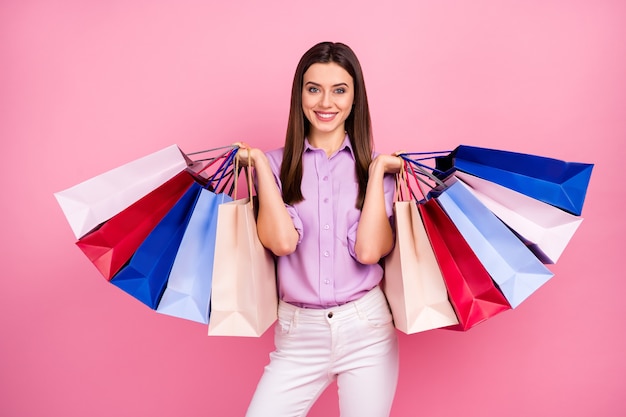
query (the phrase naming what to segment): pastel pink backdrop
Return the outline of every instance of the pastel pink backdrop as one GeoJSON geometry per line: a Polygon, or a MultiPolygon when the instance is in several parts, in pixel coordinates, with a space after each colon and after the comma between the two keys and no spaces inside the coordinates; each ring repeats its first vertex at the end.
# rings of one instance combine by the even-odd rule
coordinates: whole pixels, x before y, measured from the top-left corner
{"type": "MultiPolygon", "coordinates": [[[[596,164],[583,214],[585,220],[554,270],[556,276],[517,309],[501,315],[464,334],[442,330],[401,337],[401,377],[392,416],[618,416],[626,412],[623,396],[626,353],[623,253],[625,187],[622,179],[626,145],[626,2],[609,0],[328,2],[234,1],[18,1],[0,2],[0,110],[2,215],[0,219],[2,264],[0,298],[0,413],[4,416],[242,416],[272,347],[272,331],[257,339],[207,337],[205,326],[157,314],[106,282],[74,245],[73,236],[52,193],[175,142],[188,152],[242,140],[267,150],[281,145],[287,116],[291,77],[300,54],[320,40],[344,41],[356,50],[364,68],[379,151],[451,149],[460,143],[526,152],[596,164]]],[[[309,416],[337,416],[336,393],[332,388],[321,397],[309,416]]]]}

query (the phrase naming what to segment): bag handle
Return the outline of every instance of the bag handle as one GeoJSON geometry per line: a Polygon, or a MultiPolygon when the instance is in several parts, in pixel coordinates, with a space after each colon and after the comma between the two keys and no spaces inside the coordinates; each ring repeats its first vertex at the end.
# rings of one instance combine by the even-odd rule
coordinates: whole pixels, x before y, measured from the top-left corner
{"type": "MultiPolygon", "coordinates": [[[[420,177],[418,177],[415,171],[413,166],[407,162],[407,167],[410,171],[421,194],[423,198],[423,199],[427,199],[427,193],[425,193],[423,188],[422,187],[422,183],[425,184],[432,189],[433,187],[423,179],[420,177]]],[[[417,196],[414,196],[416,201],[417,200],[417,196]]]]}
{"type": "Polygon", "coordinates": [[[233,170],[232,168],[234,155],[236,152],[235,146],[226,146],[203,151],[195,152],[191,154],[197,154],[210,151],[224,149],[228,149],[227,151],[223,152],[216,156],[199,160],[195,160],[194,163],[199,163],[205,161],[211,161],[200,169],[192,170],[193,176],[207,188],[213,191],[217,190],[223,181],[222,192],[227,187],[233,176],[233,170]],[[205,178],[200,176],[200,175],[216,164],[221,161],[221,163],[212,173],[205,178]]]}
{"type": "MultiPolygon", "coordinates": [[[[437,184],[437,186],[445,187],[445,185],[441,179],[425,169],[427,168],[434,171],[441,172],[421,163],[417,160],[408,157],[409,154],[404,153],[399,155],[410,164],[412,174],[419,174],[426,177],[437,184]]],[[[432,186],[419,177],[415,177],[416,181],[420,180],[431,188],[433,188],[432,186]]]]}
{"type": "Polygon", "coordinates": [[[234,145],[225,145],[227,146],[223,146],[204,150],[187,153],[188,156],[195,155],[197,155],[205,153],[214,152],[219,150],[228,149],[227,151],[221,153],[220,155],[213,157],[206,158],[202,159],[194,160],[194,162],[211,161],[218,159],[222,157],[230,152],[237,147],[234,145]]]}
{"type": "MultiPolygon", "coordinates": [[[[441,179],[426,170],[424,165],[413,159],[408,157],[407,155],[412,155],[417,153],[403,153],[399,155],[404,161],[404,167],[403,171],[410,173],[414,180],[424,199],[428,199],[428,193],[426,193],[422,185],[426,185],[429,189],[434,189],[438,187],[444,189],[448,187],[441,179]],[[423,178],[425,177],[437,185],[434,186],[423,178]]],[[[416,200],[418,199],[410,188],[408,178],[406,182],[408,189],[416,200]]]]}
{"type": "Polygon", "coordinates": [[[405,152],[400,155],[414,165],[419,166],[425,169],[434,173],[441,174],[445,174],[445,172],[440,170],[435,167],[423,163],[420,161],[434,160],[451,155],[452,151],[429,151],[427,152],[405,152]],[[420,156],[416,158],[414,156],[420,156]]]}
{"type": "Polygon", "coordinates": [[[236,150],[233,148],[228,152],[224,158],[224,160],[213,175],[211,175],[210,180],[214,182],[217,181],[214,188],[217,189],[222,181],[225,180],[224,184],[221,189],[222,193],[226,188],[233,177],[234,171],[232,167],[233,165],[233,159],[235,158],[236,150]]]}
{"type": "MultiPolygon", "coordinates": [[[[249,204],[252,204],[252,175],[250,167],[251,161],[251,156],[248,151],[248,165],[245,167],[243,167],[246,172],[246,177],[248,192],[249,204]]],[[[235,200],[237,196],[238,178],[239,172],[241,167],[239,165],[239,158],[235,157],[234,183],[234,190],[233,197],[235,200]]],[[[238,152],[240,148],[236,149],[235,156],[238,152]]]]}
{"type": "Polygon", "coordinates": [[[407,174],[408,168],[407,163],[404,159],[402,162],[402,166],[399,173],[395,175],[396,184],[395,201],[406,201],[407,197],[410,200],[412,192],[410,189],[408,181],[407,174]],[[404,192],[406,192],[406,196],[405,198],[404,192]]]}

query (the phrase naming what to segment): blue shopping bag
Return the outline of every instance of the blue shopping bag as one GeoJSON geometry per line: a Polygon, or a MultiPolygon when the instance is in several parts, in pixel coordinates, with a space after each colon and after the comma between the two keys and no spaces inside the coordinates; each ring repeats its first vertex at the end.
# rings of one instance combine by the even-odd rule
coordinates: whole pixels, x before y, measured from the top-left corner
{"type": "Polygon", "coordinates": [[[468,187],[454,177],[450,177],[445,181],[446,187],[432,194],[455,225],[492,278],[513,309],[552,277],[553,273],[530,251],[528,247],[477,198],[468,187]]]}
{"type": "Polygon", "coordinates": [[[127,264],[114,276],[110,282],[150,307],[156,309],[167,283],[169,273],[173,263],[191,214],[201,190],[201,185],[194,183],[189,189],[177,202],[140,245],[127,264]]]}
{"type": "Polygon", "coordinates": [[[218,208],[220,204],[232,201],[232,197],[224,193],[217,194],[204,188],[200,193],[183,236],[170,272],[166,288],[156,310],[161,313],[202,323],[208,325],[212,280],[212,276],[216,239],[218,208]]]}
{"type": "Polygon", "coordinates": [[[563,161],[546,157],[500,150],[461,145],[448,155],[436,158],[436,168],[440,171],[447,171],[453,168],[496,183],[557,207],[576,215],[581,214],[592,170],[593,164],[563,161]]]}

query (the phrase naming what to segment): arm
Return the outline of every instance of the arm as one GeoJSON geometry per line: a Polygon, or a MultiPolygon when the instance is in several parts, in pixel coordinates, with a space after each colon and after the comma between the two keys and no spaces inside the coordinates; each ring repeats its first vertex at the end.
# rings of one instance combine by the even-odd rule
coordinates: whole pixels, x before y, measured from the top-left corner
{"type": "Polygon", "coordinates": [[[296,248],[299,236],[291,218],[286,209],[266,155],[260,149],[251,149],[241,143],[237,156],[241,163],[247,164],[249,154],[251,163],[255,170],[257,181],[257,194],[259,205],[257,221],[257,230],[261,243],[277,256],[283,256],[292,253],[296,248]]]}
{"type": "Polygon", "coordinates": [[[390,155],[379,155],[371,163],[369,169],[369,178],[363,207],[357,231],[355,246],[355,252],[358,261],[364,264],[372,264],[376,263],[393,248],[393,231],[386,211],[383,181],[385,173],[398,173],[402,164],[400,158],[390,155]]]}

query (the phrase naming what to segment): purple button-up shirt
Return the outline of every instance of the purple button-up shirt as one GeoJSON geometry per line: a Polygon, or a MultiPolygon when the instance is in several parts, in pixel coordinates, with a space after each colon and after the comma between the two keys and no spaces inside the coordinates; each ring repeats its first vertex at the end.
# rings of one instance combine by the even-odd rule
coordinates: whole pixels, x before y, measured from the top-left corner
{"type": "MultiPolygon", "coordinates": [[[[328,158],[324,150],[315,148],[306,139],[303,157],[303,175],[301,189],[305,200],[286,207],[299,234],[298,246],[292,254],[277,258],[277,267],[279,295],[282,300],[301,307],[314,308],[327,308],[358,299],[381,281],[384,272],[379,264],[365,265],[357,262],[354,250],[357,227],[361,212],[355,206],[358,193],[358,183],[355,171],[355,158],[347,135],[340,149],[328,158]]],[[[391,222],[395,184],[393,175],[385,175],[384,182],[386,212],[391,222]]],[[[281,187],[279,176],[284,148],[267,152],[271,167],[279,187],[281,187]]]]}

